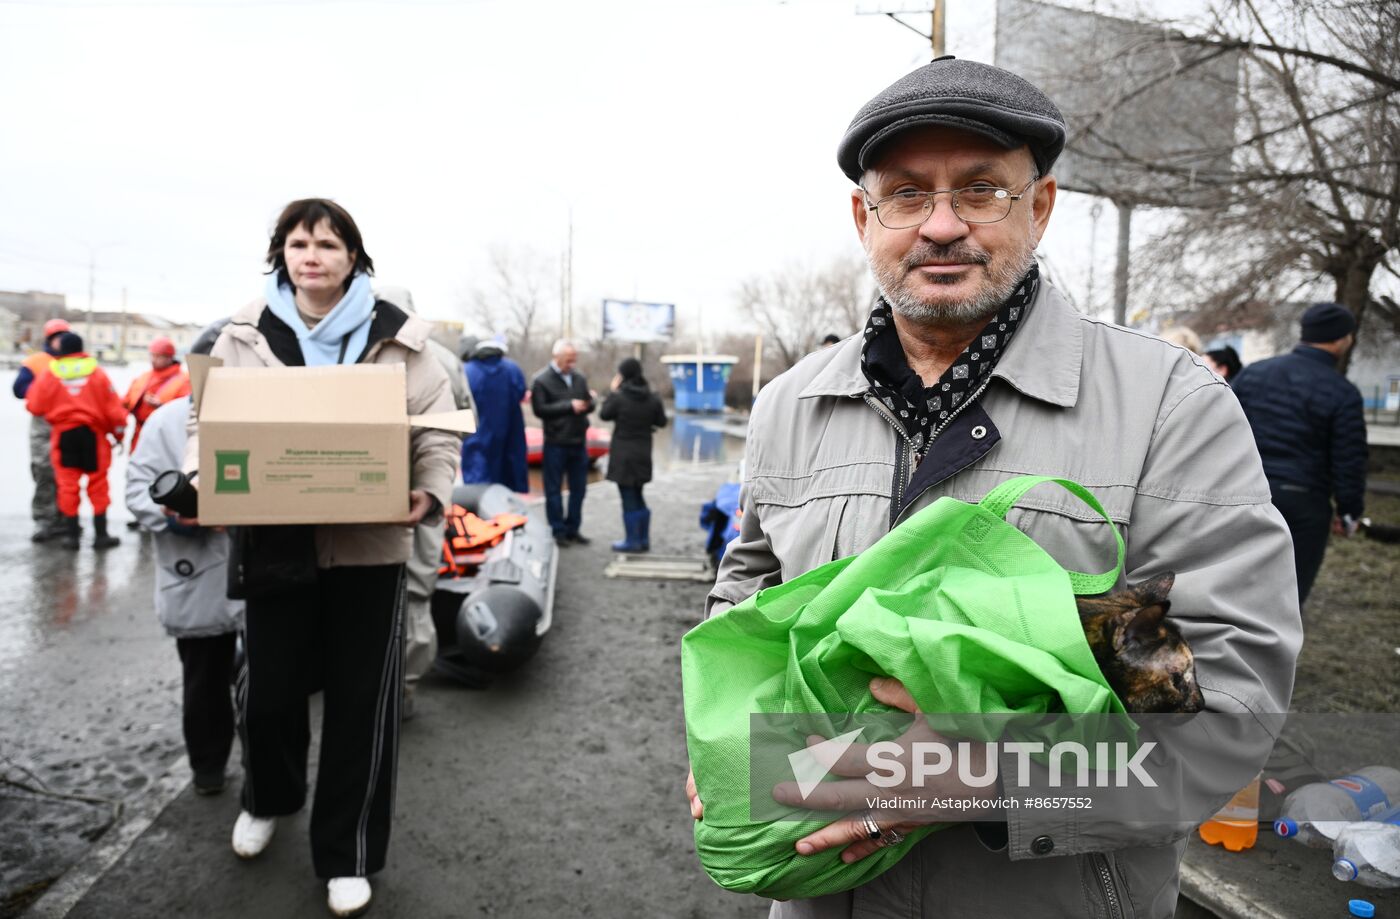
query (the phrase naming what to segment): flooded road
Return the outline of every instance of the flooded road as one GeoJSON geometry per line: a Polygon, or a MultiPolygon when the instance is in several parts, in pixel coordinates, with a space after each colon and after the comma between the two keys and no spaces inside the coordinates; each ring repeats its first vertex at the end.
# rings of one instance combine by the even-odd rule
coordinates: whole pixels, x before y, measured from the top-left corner
{"type": "MultiPolygon", "coordinates": [[[[111,593],[128,590],[134,577],[149,585],[149,558],[142,560],[141,541],[124,528],[129,516],[124,505],[126,454],[114,455],[109,475],[113,504],[109,514],[113,532],[123,538],[123,544],[106,553],[95,553],[88,548],[76,553],[59,550],[56,544],[37,546],[29,542],[31,488],[28,447],[30,417],[22,401],[5,392],[0,398],[0,517],[0,699],[7,690],[8,675],[15,663],[41,646],[49,634],[103,612],[111,593]]],[[[132,365],[105,369],[120,394],[130,382],[144,367],[132,365]]],[[[84,498],[81,512],[85,540],[91,540],[91,510],[84,498]]],[[[13,370],[6,370],[5,383],[13,380],[13,370]]]]}
{"type": "MultiPolygon", "coordinates": [[[[728,414],[703,415],[674,413],[669,415],[668,426],[655,434],[653,444],[653,470],[656,475],[666,471],[708,464],[730,464],[736,471],[743,456],[745,440],[742,434],[745,417],[728,414]]],[[[543,478],[540,466],[532,466],[529,470],[530,495],[543,495],[543,478]]],[[[597,461],[590,469],[588,482],[604,481],[607,461],[597,461]]],[[[530,417],[527,409],[527,425],[534,426],[530,417]]],[[[598,426],[610,429],[610,425],[603,423],[598,426]]]]}

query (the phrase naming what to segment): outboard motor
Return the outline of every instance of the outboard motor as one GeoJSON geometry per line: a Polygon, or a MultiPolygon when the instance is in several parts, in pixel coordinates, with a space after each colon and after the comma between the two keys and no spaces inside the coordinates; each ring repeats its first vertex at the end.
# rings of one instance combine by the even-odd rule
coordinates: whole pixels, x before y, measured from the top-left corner
{"type": "Polygon", "coordinates": [[[528,522],[506,532],[497,544],[484,549],[484,557],[471,576],[443,576],[438,579],[432,603],[433,620],[440,639],[435,669],[471,686],[487,686],[493,677],[519,667],[535,654],[552,622],[553,588],[558,554],[547,523],[530,515],[521,497],[504,486],[472,484],[455,488],[452,501],[486,521],[505,513],[526,516],[528,522]]]}

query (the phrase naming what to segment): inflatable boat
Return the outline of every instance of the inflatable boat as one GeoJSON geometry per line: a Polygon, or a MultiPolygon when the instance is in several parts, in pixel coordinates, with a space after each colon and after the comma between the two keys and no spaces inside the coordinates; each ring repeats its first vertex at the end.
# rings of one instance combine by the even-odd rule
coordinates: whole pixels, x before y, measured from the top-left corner
{"type": "Polygon", "coordinates": [[[494,677],[515,669],[534,656],[551,625],[558,556],[552,533],[539,508],[533,516],[520,495],[500,484],[457,485],[453,493],[454,510],[446,516],[442,564],[432,600],[432,614],[440,646],[434,669],[448,677],[478,688],[489,684],[494,677]]]}

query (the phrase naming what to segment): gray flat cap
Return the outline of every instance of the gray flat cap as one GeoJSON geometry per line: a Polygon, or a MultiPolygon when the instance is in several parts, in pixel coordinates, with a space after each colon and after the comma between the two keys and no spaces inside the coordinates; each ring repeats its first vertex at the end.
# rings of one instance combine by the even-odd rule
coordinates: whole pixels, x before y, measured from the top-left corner
{"type": "Polygon", "coordinates": [[[904,130],[921,125],[941,124],[978,133],[1011,150],[1027,144],[1041,175],[1047,174],[1065,145],[1066,127],[1063,115],[1050,99],[1030,82],[1006,70],[989,65],[944,56],[904,76],[867,102],[852,120],[838,147],[838,165],[851,180],[858,183],[864,170],[873,163],[877,148],[904,130]]]}

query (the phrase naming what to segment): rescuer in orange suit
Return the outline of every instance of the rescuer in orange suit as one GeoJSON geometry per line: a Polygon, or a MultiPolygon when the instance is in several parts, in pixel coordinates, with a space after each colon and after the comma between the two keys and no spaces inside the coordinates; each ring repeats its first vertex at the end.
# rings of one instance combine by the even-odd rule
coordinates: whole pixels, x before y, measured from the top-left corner
{"type": "Polygon", "coordinates": [[[120,542],[108,533],[106,513],[110,503],[107,476],[112,447],[109,436],[119,445],[123,436],[127,413],[108,376],[83,349],[82,339],[70,331],[58,336],[55,358],[30,386],[25,400],[30,413],[44,417],[52,427],[50,454],[57,486],[57,502],[65,530],[62,545],[73,550],[80,546],[79,489],[83,476],[87,476],[86,492],[94,514],[94,549],[105,549],[120,542]]]}
{"type": "Polygon", "coordinates": [[[176,358],[176,347],[170,338],[162,336],[153,339],[149,346],[151,369],[137,377],[131,384],[124,399],[125,408],[133,415],[135,424],[130,448],[134,453],[141,430],[150,414],[162,405],[191,393],[190,382],[184,369],[176,358]]]}

